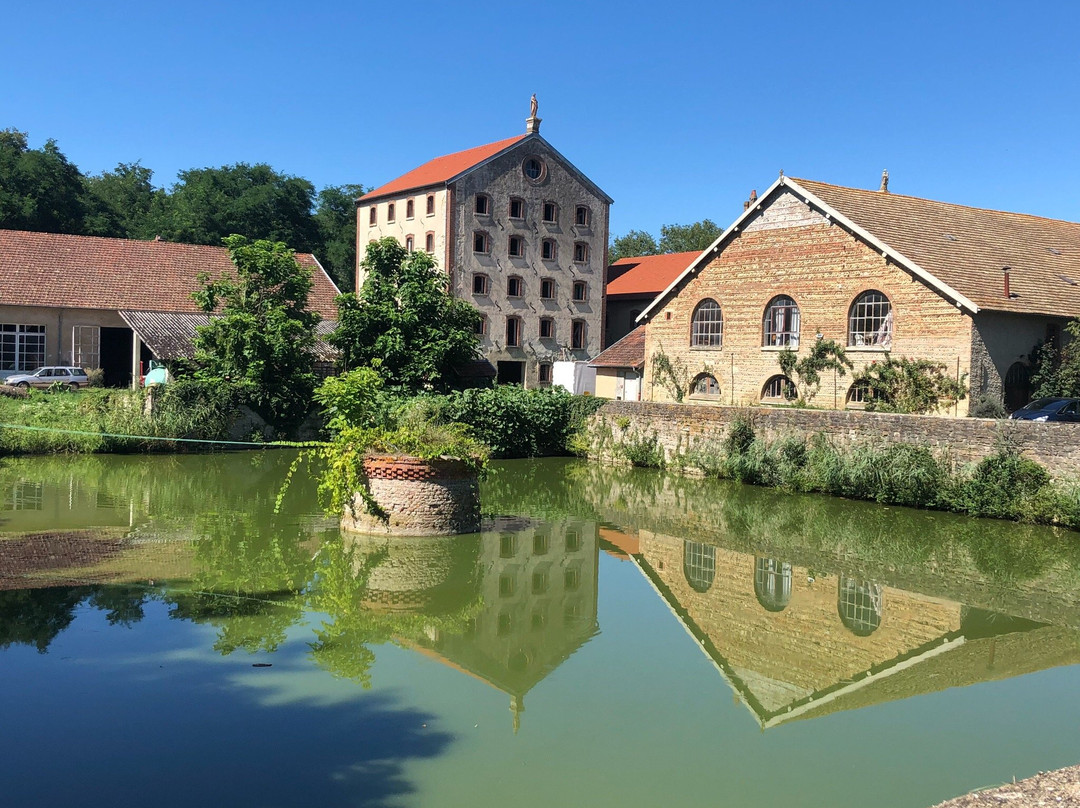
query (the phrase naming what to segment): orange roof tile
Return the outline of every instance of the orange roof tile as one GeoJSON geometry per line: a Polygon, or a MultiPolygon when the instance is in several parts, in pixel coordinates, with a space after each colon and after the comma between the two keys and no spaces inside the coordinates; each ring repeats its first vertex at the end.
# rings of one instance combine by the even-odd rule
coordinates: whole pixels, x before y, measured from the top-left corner
{"type": "MultiPolygon", "coordinates": [[[[194,313],[200,311],[190,296],[198,286],[197,275],[207,271],[213,278],[234,268],[224,247],[180,244],[162,241],[142,241],[9,230],[0,230],[0,303],[15,305],[113,310],[141,310],[194,313]]],[[[298,262],[313,270],[313,285],[309,299],[310,308],[328,319],[336,319],[337,311],[333,301],[339,291],[312,254],[297,254],[298,262]]]]}
{"type": "Polygon", "coordinates": [[[646,326],[643,324],[603,351],[588,365],[592,367],[621,367],[638,368],[644,365],[645,357],[645,332],[646,326]]]}
{"type": "Polygon", "coordinates": [[[629,268],[607,283],[606,292],[608,296],[624,294],[648,294],[655,295],[661,292],[684,271],[701,252],[682,252],[620,259],[611,265],[611,270],[617,270],[627,267],[629,268]]]}
{"type": "Polygon", "coordinates": [[[358,200],[362,202],[415,189],[427,187],[444,183],[465,171],[488,159],[528,136],[523,134],[497,142],[438,157],[367,193],[358,200]]]}

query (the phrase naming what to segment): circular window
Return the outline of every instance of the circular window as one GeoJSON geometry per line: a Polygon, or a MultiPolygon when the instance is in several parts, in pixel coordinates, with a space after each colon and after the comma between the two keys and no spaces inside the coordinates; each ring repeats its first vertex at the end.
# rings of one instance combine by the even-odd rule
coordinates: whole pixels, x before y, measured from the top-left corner
{"type": "Polygon", "coordinates": [[[522,164],[522,169],[525,177],[532,181],[537,182],[543,178],[545,173],[545,165],[538,157],[527,157],[522,164]]]}

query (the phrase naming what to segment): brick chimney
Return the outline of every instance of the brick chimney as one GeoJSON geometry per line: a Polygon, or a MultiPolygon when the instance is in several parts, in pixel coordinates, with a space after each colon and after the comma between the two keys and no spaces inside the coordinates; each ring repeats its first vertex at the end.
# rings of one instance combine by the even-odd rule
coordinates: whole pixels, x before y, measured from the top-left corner
{"type": "Polygon", "coordinates": [[[1010,266],[1003,266],[1004,290],[1004,296],[1007,300],[1011,298],[1010,285],[1010,266]]]}
{"type": "Polygon", "coordinates": [[[757,193],[755,188],[750,193],[749,199],[745,202],[744,200],[743,209],[747,210],[755,204],[757,200],[757,193]]]}

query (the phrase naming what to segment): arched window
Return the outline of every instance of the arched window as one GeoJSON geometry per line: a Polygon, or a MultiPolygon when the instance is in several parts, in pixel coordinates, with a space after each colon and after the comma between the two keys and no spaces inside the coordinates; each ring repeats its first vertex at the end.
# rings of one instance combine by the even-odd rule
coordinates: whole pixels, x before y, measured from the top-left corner
{"type": "Polygon", "coordinates": [[[1030,367],[1022,362],[1015,362],[1009,367],[1004,380],[1004,404],[1007,411],[1012,412],[1022,407],[1030,401],[1031,396],[1030,367]]]}
{"type": "Polygon", "coordinates": [[[893,317],[890,300],[882,292],[870,290],[859,295],[853,302],[849,311],[848,346],[854,347],[869,346],[876,346],[886,349],[891,348],[893,317]]]}
{"type": "Polygon", "coordinates": [[[789,347],[797,350],[799,343],[799,334],[800,318],[798,306],[791,297],[782,295],[774,298],[766,307],[763,320],[763,345],[769,347],[789,347]]]}
{"type": "Polygon", "coordinates": [[[719,348],[722,344],[723,319],[721,308],[715,300],[705,299],[697,306],[692,315],[690,345],[692,347],[706,347],[719,348]]]}
{"type": "Polygon", "coordinates": [[[880,626],[882,618],[883,602],[883,593],[881,585],[868,581],[862,581],[842,576],[838,583],[838,613],[843,624],[853,633],[858,636],[868,636],[880,626]]]}
{"type": "Polygon", "coordinates": [[[792,568],[790,562],[780,562],[771,558],[757,557],[755,561],[754,589],[758,601],[767,611],[774,612],[782,611],[788,604],[791,595],[792,581],[792,568]]]}
{"type": "Polygon", "coordinates": [[[797,391],[794,384],[788,377],[781,375],[776,375],[769,378],[765,384],[762,391],[761,397],[763,402],[769,402],[790,401],[797,398],[797,391]]]}
{"type": "Polygon", "coordinates": [[[872,392],[867,381],[857,381],[851,385],[847,393],[846,400],[846,407],[854,409],[864,408],[872,396],[872,392]]]}
{"type": "Polygon", "coordinates": [[[715,546],[687,540],[684,540],[684,560],[683,567],[684,575],[691,588],[700,593],[704,593],[711,587],[715,574],[715,546]]]}
{"type": "Polygon", "coordinates": [[[719,398],[720,394],[720,387],[715,377],[709,374],[701,374],[694,379],[691,388],[691,398],[719,398]]]}

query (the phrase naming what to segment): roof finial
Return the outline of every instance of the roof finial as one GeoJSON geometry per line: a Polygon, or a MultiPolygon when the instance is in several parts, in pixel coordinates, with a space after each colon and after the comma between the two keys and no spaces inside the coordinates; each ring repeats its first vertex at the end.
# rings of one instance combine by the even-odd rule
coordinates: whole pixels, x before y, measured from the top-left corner
{"type": "Polygon", "coordinates": [[[784,170],[781,168],[779,172],[779,178],[782,179],[784,178],[784,170]]]}
{"type": "Polygon", "coordinates": [[[882,173],[880,191],[883,193],[889,193],[888,187],[889,177],[889,173],[887,169],[884,169],[882,173]]]}
{"type": "Polygon", "coordinates": [[[527,133],[532,134],[539,133],[539,126],[542,120],[537,116],[538,108],[537,96],[533,92],[530,102],[530,115],[526,122],[527,126],[527,133]]]}

